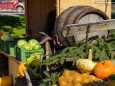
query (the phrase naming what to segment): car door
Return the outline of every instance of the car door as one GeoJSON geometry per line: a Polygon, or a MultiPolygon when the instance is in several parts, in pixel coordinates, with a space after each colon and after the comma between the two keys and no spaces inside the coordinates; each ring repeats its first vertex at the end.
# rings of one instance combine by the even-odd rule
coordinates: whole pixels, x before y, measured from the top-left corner
{"type": "Polygon", "coordinates": [[[8,0],[8,9],[14,10],[13,9],[14,5],[16,2],[16,0],[8,0]]]}
{"type": "Polygon", "coordinates": [[[7,0],[0,0],[0,9],[7,9],[8,4],[7,0]]]}

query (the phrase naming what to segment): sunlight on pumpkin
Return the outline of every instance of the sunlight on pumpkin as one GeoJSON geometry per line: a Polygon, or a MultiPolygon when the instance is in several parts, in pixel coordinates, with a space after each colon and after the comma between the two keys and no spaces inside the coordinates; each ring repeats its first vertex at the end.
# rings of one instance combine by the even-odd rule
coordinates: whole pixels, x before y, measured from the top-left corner
{"type": "Polygon", "coordinates": [[[20,77],[23,77],[24,75],[23,71],[21,70],[23,69],[27,69],[28,67],[27,63],[25,62],[21,62],[19,66],[18,67],[18,72],[20,77]]]}

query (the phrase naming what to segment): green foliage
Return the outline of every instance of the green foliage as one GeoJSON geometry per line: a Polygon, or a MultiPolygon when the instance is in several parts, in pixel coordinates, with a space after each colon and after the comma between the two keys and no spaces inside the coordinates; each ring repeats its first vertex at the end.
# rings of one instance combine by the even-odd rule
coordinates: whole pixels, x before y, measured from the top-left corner
{"type": "Polygon", "coordinates": [[[102,38],[94,37],[89,38],[87,45],[87,50],[86,48],[86,44],[85,39],[80,41],[77,41],[75,45],[73,46],[64,48],[64,49],[57,52],[55,53],[57,54],[49,54],[49,58],[48,58],[44,60],[43,59],[43,63],[49,67],[50,69],[51,74],[47,72],[44,72],[44,73],[46,76],[46,78],[41,81],[39,86],[51,86],[56,83],[59,77],[62,73],[64,69],[76,69],[76,68],[75,64],[78,59],[83,58],[87,58],[88,54],[88,50],[91,49],[92,49],[93,53],[93,58],[92,60],[98,61],[102,61],[108,59],[113,59],[115,58],[115,54],[113,53],[115,49],[115,30],[112,30],[109,34],[107,38],[103,37],[102,38]],[[68,67],[69,62],[72,62],[73,65],[69,65],[68,67]],[[68,58],[72,60],[68,62],[67,60],[68,58]],[[53,71],[55,72],[52,72],[53,71]]]}
{"type": "Polygon", "coordinates": [[[115,58],[115,54],[114,56],[113,52],[115,49],[115,31],[114,30],[110,32],[108,38],[103,37],[101,38],[95,37],[97,38],[93,37],[89,38],[87,45],[87,49],[86,51],[86,46],[85,39],[80,41],[77,41],[75,45],[70,47],[66,47],[66,48],[53,55],[53,54],[49,56],[51,57],[45,60],[47,61],[44,61],[44,64],[49,65],[55,64],[59,65],[61,65],[59,64],[64,65],[64,62],[67,60],[65,59],[72,58],[73,66],[74,66],[76,61],[80,58],[87,58],[88,50],[88,49],[92,49],[93,51],[93,60],[97,60],[100,61],[108,59],[113,59],[115,58]]]}
{"type": "Polygon", "coordinates": [[[4,32],[7,32],[12,33],[13,29],[11,26],[3,26],[2,28],[4,32]]]}
{"type": "Polygon", "coordinates": [[[52,86],[52,85],[57,83],[58,81],[58,79],[61,74],[60,72],[51,73],[51,74],[46,71],[44,71],[44,75],[45,73],[46,78],[42,80],[39,84],[39,86],[52,86]]]}
{"type": "Polygon", "coordinates": [[[16,27],[23,26],[23,25],[25,22],[25,17],[21,16],[1,16],[0,18],[1,24],[2,26],[6,25],[7,26],[16,27]]]}
{"type": "Polygon", "coordinates": [[[37,66],[34,70],[33,68],[28,68],[27,71],[31,79],[39,79],[42,78],[38,75],[40,75],[38,70],[39,70],[37,66]]]}
{"type": "Polygon", "coordinates": [[[1,16],[0,19],[0,29],[5,32],[9,32],[12,36],[16,36],[23,37],[25,36],[25,17],[23,16],[1,16]]]}

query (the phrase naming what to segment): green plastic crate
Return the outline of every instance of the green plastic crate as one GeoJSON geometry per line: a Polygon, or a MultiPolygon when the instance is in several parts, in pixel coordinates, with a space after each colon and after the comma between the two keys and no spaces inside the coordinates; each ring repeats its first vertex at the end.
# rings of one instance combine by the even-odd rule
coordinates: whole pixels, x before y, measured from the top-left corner
{"type": "Polygon", "coordinates": [[[22,62],[26,62],[27,58],[29,58],[31,54],[38,53],[42,55],[44,54],[44,49],[42,48],[34,50],[27,50],[23,48],[20,48],[16,46],[16,59],[22,62]]]}
{"type": "Polygon", "coordinates": [[[15,56],[15,49],[16,41],[3,41],[2,39],[2,50],[11,55],[11,56],[15,56]]]}

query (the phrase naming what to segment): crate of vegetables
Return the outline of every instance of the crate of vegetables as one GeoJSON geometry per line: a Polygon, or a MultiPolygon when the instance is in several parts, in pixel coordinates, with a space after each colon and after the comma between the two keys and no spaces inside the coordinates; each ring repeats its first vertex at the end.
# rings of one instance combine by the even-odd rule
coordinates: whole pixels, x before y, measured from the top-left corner
{"type": "Polygon", "coordinates": [[[27,58],[31,57],[33,55],[37,56],[37,57],[44,54],[44,50],[43,46],[39,44],[39,41],[35,39],[31,39],[27,41],[23,39],[21,39],[17,41],[16,50],[16,59],[22,62],[26,62],[27,58]]]}
{"type": "MultiPolygon", "coordinates": [[[[16,38],[12,36],[11,35],[11,34],[7,32],[5,33],[1,36],[1,46],[2,50],[11,55],[11,56],[15,56],[15,46],[18,40],[18,39],[22,39],[20,38],[16,38]]],[[[21,38],[23,39],[27,39],[28,38],[21,38]]]]}

